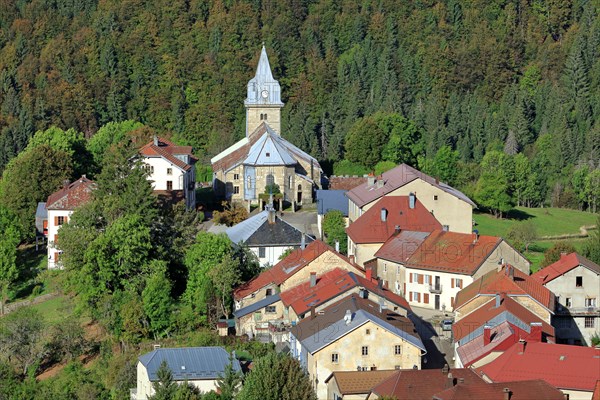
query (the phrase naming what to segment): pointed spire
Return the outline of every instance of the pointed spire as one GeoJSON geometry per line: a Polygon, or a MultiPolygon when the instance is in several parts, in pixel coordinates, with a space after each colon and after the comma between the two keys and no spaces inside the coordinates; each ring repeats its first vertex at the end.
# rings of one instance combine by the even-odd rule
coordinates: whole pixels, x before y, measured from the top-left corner
{"type": "Polygon", "coordinates": [[[272,74],[271,69],[265,47],[264,42],[263,43],[261,53],[256,72],[255,77],[256,81],[261,83],[274,81],[272,74]]]}

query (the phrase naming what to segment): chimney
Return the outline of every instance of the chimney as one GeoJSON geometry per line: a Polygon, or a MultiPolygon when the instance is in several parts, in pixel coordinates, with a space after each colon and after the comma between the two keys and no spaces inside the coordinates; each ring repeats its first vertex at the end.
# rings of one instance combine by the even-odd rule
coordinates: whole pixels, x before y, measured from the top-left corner
{"type": "Polygon", "coordinates": [[[304,250],[306,246],[306,242],[305,235],[303,232],[301,235],[301,243],[300,247],[303,251],[304,250]]]}
{"type": "Polygon", "coordinates": [[[376,181],[376,188],[378,189],[383,188],[384,184],[384,180],[383,179],[380,175],[376,181]]]}
{"type": "Polygon", "coordinates": [[[367,268],[365,272],[366,272],[365,275],[366,279],[370,282],[372,279],[372,268],[367,268]]]}
{"type": "Polygon", "coordinates": [[[310,309],[311,315],[311,319],[314,319],[316,317],[316,313],[315,306],[312,306],[310,309]]]}
{"type": "Polygon", "coordinates": [[[352,321],[352,314],[351,310],[347,309],[345,314],[344,319],[346,325],[349,325],[352,321]]]}
{"type": "Polygon", "coordinates": [[[495,308],[496,308],[500,307],[501,303],[501,296],[498,292],[495,297],[496,302],[495,303],[495,308]]]}
{"type": "Polygon", "coordinates": [[[523,354],[525,351],[526,345],[526,341],[523,339],[519,339],[518,345],[518,354],[523,354]]]}
{"type": "Polygon", "coordinates": [[[511,265],[507,265],[508,275],[510,279],[514,281],[514,267],[511,265]]]}
{"type": "Polygon", "coordinates": [[[339,253],[340,249],[340,244],[338,240],[336,240],[335,243],[335,251],[339,253]]]}
{"type": "Polygon", "coordinates": [[[386,222],[387,218],[387,209],[383,208],[382,207],[380,212],[381,222],[386,222]]]}
{"type": "Polygon", "coordinates": [[[447,374],[449,372],[449,368],[448,364],[444,364],[442,371],[443,374],[447,374]]]}
{"type": "Polygon", "coordinates": [[[317,277],[316,272],[311,272],[310,275],[310,286],[311,288],[316,286],[317,281],[317,277]]]}
{"type": "Polygon", "coordinates": [[[161,347],[161,345],[159,344],[154,344],[153,347],[154,350],[160,349],[161,347]]]}
{"type": "Polygon", "coordinates": [[[382,279],[378,279],[378,288],[381,289],[383,288],[383,281],[382,279]]]}
{"type": "Polygon", "coordinates": [[[153,144],[156,146],[160,145],[159,144],[158,136],[156,135],[154,135],[153,138],[153,144]]]}
{"type": "Polygon", "coordinates": [[[483,338],[484,342],[484,346],[489,344],[491,341],[491,326],[487,325],[485,325],[483,329],[484,329],[483,338]]]}
{"type": "Polygon", "coordinates": [[[267,206],[268,214],[268,223],[270,224],[274,224],[276,219],[276,216],[275,209],[270,205],[267,206]]]}
{"type": "Polygon", "coordinates": [[[512,392],[511,392],[509,388],[504,388],[503,391],[503,399],[506,400],[510,400],[512,392]]]}
{"type": "Polygon", "coordinates": [[[375,177],[371,175],[369,175],[367,179],[367,182],[368,186],[373,186],[375,183],[375,177]]]}
{"type": "Polygon", "coordinates": [[[458,383],[463,384],[464,384],[464,378],[460,377],[462,378],[458,378],[458,383]]]}
{"type": "Polygon", "coordinates": [[[66,180],[63,180],[63,188],[65,189],[69,186],[70,182],[68,179],[64,179],[66,180]]]}
{"type": "Polygon", "coordinates": [[[454,380],[453,374],[452,373],[448,373],[447,377],[446,388],[450,388],[454,386],[455,385],[454,380]]]}
{"type": "Polygon", "coordinates": [[[412,191],[409,195],[409,207],[410,209],[414,209],[415,207],[416,197],[414,193],[412,191]]]}
{"type": "Polygon", "coordinates": [[[401,230],[399,225],[395,225],[395,235],[398,235],[399,234],[401,230]]]}
{"type": "Polygon", "coordinates": [[[540,322],[532,322],[530,325],[530,334],[528,339],[533,342],[541,342],[542,338],[542,323],[540,322]]]}

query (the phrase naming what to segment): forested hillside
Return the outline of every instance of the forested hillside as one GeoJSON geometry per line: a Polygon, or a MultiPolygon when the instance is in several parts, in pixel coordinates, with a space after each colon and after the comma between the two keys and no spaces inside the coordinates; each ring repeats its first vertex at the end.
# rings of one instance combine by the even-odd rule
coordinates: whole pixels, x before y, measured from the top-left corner
{"type": "MultiPolygon", "coordinates": [[[[347,158],[346,163],[357,157],[345,154],[346,135],[353,131],[370,131],[375,122],[404,116],[411,130],[410,156],[388,152],[358,166],[369,171],[380,161],[417,163],[423,169],[460,186],[472,185],[503,160],[493,149],[510,157],[510,173],[498,180],[514,181],[518,172],[532,187],[509,187],[513,202],[535,206],[544,202],[590,209],[598,203],[600,139],[600,4],[599,0],[349,1],[313,0],[268,1],[136,0],[18,0],[0,1],[0,169],[27,145],[34,132],[55,125],[63,129],[74,128],[89,137],[108,121],[137,120],[160,132],[171,132],[177,141],[193,144],[204,161],[243,136],[245,85],[254,72],[261,44],[265,43],[276,78],[280,80],[284,102],[282,135],[328,164],[347,158]],[[464,167],[446,176],[439,161],[449,158],[464,167]],[[481,169],[477,168],[486,153],[492,153],[481,169]],[[380,111],[387,114],[361,120],[380,111]]],[[[384,127],[383,142],[391,137],[384,127]]],[[[485,181],[477,190],[485,195],[485,181]]]]}

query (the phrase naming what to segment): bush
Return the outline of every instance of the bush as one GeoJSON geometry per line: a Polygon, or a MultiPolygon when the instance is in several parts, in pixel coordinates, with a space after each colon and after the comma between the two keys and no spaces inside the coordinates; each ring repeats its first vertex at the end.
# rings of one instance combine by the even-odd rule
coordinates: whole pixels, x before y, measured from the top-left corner
{"type": "Polygon", "coordinates": [[[361,176],[369,173],[369,170],[361,165],[352,162],[345,159],[334,163],[333,170],[334,175],[340,176],[345,175],[356,175],[361,176]]]}

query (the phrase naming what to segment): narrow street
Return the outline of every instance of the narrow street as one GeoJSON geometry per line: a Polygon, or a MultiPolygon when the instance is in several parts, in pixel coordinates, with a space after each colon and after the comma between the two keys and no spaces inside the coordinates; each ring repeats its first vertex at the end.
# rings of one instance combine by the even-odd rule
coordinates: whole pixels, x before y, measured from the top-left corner
{"type": "Polygon", "coordinates": [[[440,323],[444,318],[452,318],[452,313],[448,312],[444,313],[438,310],[433,310],[412,306],[413,314],[412,320],[427,350],[427,355],[423,358],[422,369],[440,369],[447,363],[451,369],[454,365],[453,357],[454,353],[451,331],[442,331],[440,323]]]}

